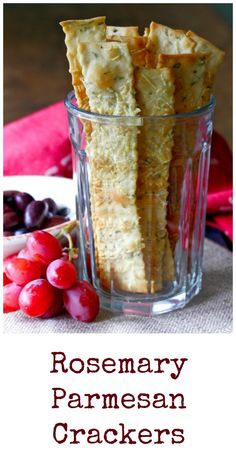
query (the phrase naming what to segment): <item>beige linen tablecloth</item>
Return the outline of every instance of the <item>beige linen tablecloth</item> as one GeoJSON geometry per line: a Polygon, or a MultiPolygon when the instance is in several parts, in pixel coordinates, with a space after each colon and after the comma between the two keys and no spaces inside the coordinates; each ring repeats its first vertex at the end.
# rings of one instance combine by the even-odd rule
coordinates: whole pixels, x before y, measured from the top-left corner
{"type": "Polygon", "coordinates": [[[11,313],[4,315],[4,333],[24,333],[28,334],[67,333],[228,333],[232,331],[232,254],[225,249],[206,239],[205,242],[203,287],[201,292],[183,309],[166,314],[153,317],[144,317],[132,315],[124,316],[119,314],[115,315],[109,312],[101,311],[95,322],[89,324],[85,324],[74,320],[70,317],[66,315],[60,315],[54,318],[47,320],[33,319],[29,318],[20,312],[11,313]]]}

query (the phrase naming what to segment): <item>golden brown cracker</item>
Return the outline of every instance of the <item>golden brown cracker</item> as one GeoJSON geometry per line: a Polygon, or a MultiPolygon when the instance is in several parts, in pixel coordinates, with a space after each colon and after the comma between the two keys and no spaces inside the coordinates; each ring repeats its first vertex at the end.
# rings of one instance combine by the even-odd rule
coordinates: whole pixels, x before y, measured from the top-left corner
{"type": "MultiPolygon", "coordinates": [[[[93,224],[95,228],[98,259],[99,273],[105,288],[137,292],[146,292],[146,283],[142,250],[142,242],[139,221],[136,204],[137,154],[137,128],[133,126],[94,123],[90,142],[87,147],[91,165],[91,191],[94,197],[92,211],[93,224]]],[[[133,83],[133,71],[130,53],[125,43],[111,42],[105,43],[81,43],[78,47],[78,54],[84,79],[84,83],[89,100],[91,109],[94,113],[110,115],[122,115],[135,116],[139,111],[135,102],[133,83]]]]}

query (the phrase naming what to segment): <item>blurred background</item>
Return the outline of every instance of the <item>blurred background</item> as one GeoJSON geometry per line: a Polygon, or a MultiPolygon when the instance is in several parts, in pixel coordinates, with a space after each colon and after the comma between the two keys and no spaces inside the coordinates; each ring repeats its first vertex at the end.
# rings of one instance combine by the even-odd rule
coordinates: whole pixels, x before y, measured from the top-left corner
{"type": "Polygon", "coordinates": [[[225,60],[221,67],[216,80],[214,92],[217,100],[217,106],[215,114],[215,127],[226,139],[230,147],[232,138],[232,30],[232,4],[146,4],[4,4],[4,123],[10,122],[63,99],[71,88],[71,79],[69,74],[63,33],[58,21],[69,19],[85,18],[106,15],[108,25],[139,25],[141,35],[145,27],[153,20],[174,28],[190,29],[209,40],[226,52],[225,60]]]}

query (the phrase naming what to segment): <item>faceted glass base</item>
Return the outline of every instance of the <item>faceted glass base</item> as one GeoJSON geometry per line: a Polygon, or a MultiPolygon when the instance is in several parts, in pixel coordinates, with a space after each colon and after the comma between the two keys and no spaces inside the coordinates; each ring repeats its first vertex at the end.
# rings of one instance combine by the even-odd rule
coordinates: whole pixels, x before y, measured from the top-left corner
{"type": "Polygon", "coordinates": [[[171,311],[183,308],[192,298],[200,292],[202,283],[201,281],[202,277],[198,277],[198,281],[188,289],[186,287],[181,290],[178,288],[171,293],[170,292],[168,298],[165,294],[161,295],[152,295],[146,296],[142,295],[141,297],[135,296],[130,296],[122,297],[112,294],[108,294],[101,290],[98,290],[98,294],[100,298],[100,304],[101,308],[111,311],[117,314],[130,315],[155,316],[171,312],[171,311]]]}

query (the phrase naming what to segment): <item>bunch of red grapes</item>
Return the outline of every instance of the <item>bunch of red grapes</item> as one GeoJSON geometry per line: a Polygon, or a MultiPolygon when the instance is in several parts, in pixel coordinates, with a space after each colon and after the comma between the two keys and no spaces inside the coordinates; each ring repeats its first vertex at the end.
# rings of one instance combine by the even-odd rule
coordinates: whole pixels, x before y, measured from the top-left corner
{"type": "Polygon", "coordinates": [[[64,253],[58,239],[49,233],[41,230],[31,233],[24,248],[16,255],[8,257],[4,262],[4,286],[3,290],[4,312],[6,313],[21,309],[24,313],[30,317],[38,317],[46,319],[51,317],[60,313],[64,307],[73,318],[84,322],[92,322],[99,312],[99,299],[97,294],[91,284],[86,281],[78,280],[75,266],[69,259],[68,254],[64,253]]]}

